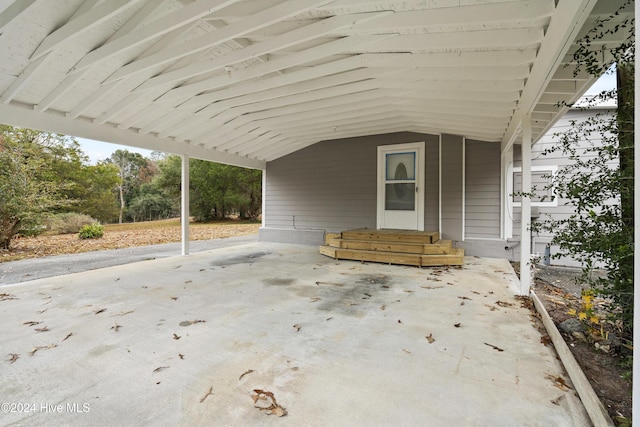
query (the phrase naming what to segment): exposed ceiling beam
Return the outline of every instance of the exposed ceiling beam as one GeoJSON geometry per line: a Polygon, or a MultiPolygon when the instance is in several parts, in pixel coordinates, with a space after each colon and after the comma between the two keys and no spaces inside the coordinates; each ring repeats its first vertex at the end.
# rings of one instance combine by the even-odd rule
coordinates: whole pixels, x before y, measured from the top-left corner
{"type": "MultiPolygon", "coordinates": [[[[71,89],[89,72],[90,68],[86,68],[82,71],[66,76],[63,82],[58,85],[34,107],[38,111],[44,111],[52,106],[58,99],[66,94],[71,89]]],[[[150,1],[145,4],[112,35],[107,41],[107,43],[131,32],[139,25],[157,8],[162,4],[162,2],[150,1]]],[[[86,2],[82,5],[89,3],[86,2]]]]}
{"type": "MultiPolygon", "coordinates": [[[[291,0],[277,5],[239,21],[213,31],[209,33],[181,44],[165,49],[153,55],[146,56],[122,67],[106,80],[107,82],[122,78],[175,60],[229,41],[242,36],[250,32],[263,28],[327,2],[329,0],[291,0]]],[[[214,64],[206,65],[208,61],[195,65],[205,66],[205,70],[211,66],[212,70],[217,68],[214,64]]],[[[181,80],[185,77],[167,81],[171,82],[181,80]]],[[[157,84],[167,83],[166,80],[157,84]]],[[[235,52],[243,52],[243,49],[235,52]]],[[[194,67],[188,67],[191,71],[194,67]]],[[[220,68],[225,67],[223,63],[220,68]]]]}
{"type": "Polygon", "coordinates": [[[185,100],[202,92],[236,84],[243,81],[255,78],[280,70],[309,62],[346,51],[360,46],[394,37],[394,35],[380,35],[382,36],[347,37],[329,42],[321,45],[298,52],[261,64],[241,70],[233,71],[228,75],[217,76],[210,79],[186,85],[170,90],[157,100],[161,101],[173,101],[177,99],[185,100]]]}
{"type": "Polygon", "coordinates": [[[80,37],[82,33],[90,30],[125,10],[140,2],[142,0],[109,0],[89,10],[77,17],[72,19],[64,25],[47,36],[40,44],[30,58],[32,61],[37,59],[50,52],[69,39],[76,37],[80,37]]]}
{"type": "Polygon", "coordinates": [[[115,126],[105,125],[98,125],[92,121],[80,119],[70,119],[61,114],[50,111],[44,112],[37,112],[28,106],[20,107],[15,104],[0,104],[0,115],[4,123],[24,127],[35,127],[34,123],[38,124],[37,129],[119,144],[126,142],[127,145],[150,150],[154,150],[168,153],[189,155],[191,157],[256,169],[265,169],[265,163],[257,160],[199,147],[186,144],[177,144],[172,140],[163,140],[151,134],[144,135],[129,131],[119,129],[115,126]]]}
{"type": "Polygon", "coordinates": [[[574,0],[570,1],[562,1],[558,3],[546,33],[537,58],[532,68],[517,109],[502,140],[502,151],[509,149],[513,144],[523,117],[531,112],[560,64],[562,58],[567,52],[588,18],[591,11],[596,4],[598,0],[574,0]]]}
{"type": "Polygon", "coordinates": [[[211,14],[240,0],[198,0],[170,14],[135,30],[124,36],[108,42],[89,53],[78,62],[70,72],[76,72],[109,58],[121,52],[139,45],[199,19],[204,16],[211,14]]]}
{"type": "Polygon", "coordinates": [[[42,67],[49,55],[47,54],[34,61],[29,63],[25,69],[20,74],[2,94],[0,97],[0,103],[9,103],[17,94],[17,93],[31,81],[42,67]]]}
{"type": "MultiPolygon", "coordinates": [[[[371,20],[383,14],[368,13],[367,14],[345,15],[335,16],[274,37],[269,39],[217,57],[196,62],[186,67],[173,71],[161,74],[150,79],[135,90],[143,90],[163,84],[176,82],[228,67],[243,61],[298,44],[325,36],[338,29],[363,20],[371,20]]],[[[123,68],[111,77],[116,78],[127,71],[123,68]]],[[[217,36],[219,31],[217,31],[205,37],[217,36]]],[[[220,37],[213,37],[212,40],[218,41],[220,37]]],[[[140,62],[147,61],[146,57],[140,62]]],[[[245,20],[240,22],[245,24],[245,20]]]]}
{"type": "Polygon", "coordinates": [[[485,24],[496,23],[500,24],[511,23],[517,23],[523,21],[529,21],[537,17],[547,17],[553,13],[554,5],[554,0],[527,0],[527,1],[500,3],[474,4],[458,8],[433,8],[415,11],[401,11],[387,16],[375,23],[368,23],[358,27],[359,30],[383,31],[392,31],[402,28],[421,28],[433,26],[439,27],[456,25],[469,26],[476,24],[485,24]]]}
{"type": "Polygon", "coordinates": [[[0,36],[11,23],[23,14],[27,12],[29,8],[37,2],[43,0],[21,0],[17,1],[14,1],[4,10],[0,13],[0,36]]]}

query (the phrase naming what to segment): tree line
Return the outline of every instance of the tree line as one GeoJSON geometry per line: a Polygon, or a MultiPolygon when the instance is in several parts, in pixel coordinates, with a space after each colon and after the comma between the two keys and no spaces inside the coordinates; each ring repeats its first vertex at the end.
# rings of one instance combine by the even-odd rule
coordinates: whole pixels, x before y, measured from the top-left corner
{"type": "MultiPolygon", "coordinates": [[[[117,150],[107,159],[92,165],[78,142],[69,136],[0,124],[0,249],[8,249],[12,238],[18,234],[35,234],[45,229],[47,219],[56,215],[71,213],[84,214],[104,224],[119,222],[130,222],[178,217],[180,213],[181,179],[181,160],[179,156],[153,152],[149,158],[127,150],[117,150]]],[[[261,171],[252,170],[190,158],[190,212],[197,222],[222,219],[233,213],[244,219],[256,219],[261,209],[261,171]]]]}

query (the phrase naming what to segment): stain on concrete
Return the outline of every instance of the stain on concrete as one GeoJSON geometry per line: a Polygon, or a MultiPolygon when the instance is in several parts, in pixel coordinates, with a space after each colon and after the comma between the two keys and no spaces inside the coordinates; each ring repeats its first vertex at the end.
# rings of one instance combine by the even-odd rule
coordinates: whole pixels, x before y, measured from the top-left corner
{"type": "Polygon", "coordinates": [[[297,279],[289,278],[266,278],[262,280],[265,285],[274,286],[289,286],[293,284],[296,280],[297,279]]]}
{"type": "Polygon", "coordinates": [[[270,252],[262,251],[260,252],[256,252],[245,255],[236,256],[225,258],[220,258],[210,263],[211,266],[220,267],[225,267],[233,265],[242,264],[250,264],[254,262],[260,258],[269,254],[270,252]]]}
{"type": "Polygon", "coordinates": [[[378,305],[385,302],[384,295],[392,286],[393,282],[389,276],[383,275],[358,275],[353,282],[345,282],[344,286],[338,287],[324,288],[320,296],[322,297],[322,303],[317,306],[319,310],[332,312],[353,317],[363,317],[365,307],[369,307],[372,304],[378,305]]]}

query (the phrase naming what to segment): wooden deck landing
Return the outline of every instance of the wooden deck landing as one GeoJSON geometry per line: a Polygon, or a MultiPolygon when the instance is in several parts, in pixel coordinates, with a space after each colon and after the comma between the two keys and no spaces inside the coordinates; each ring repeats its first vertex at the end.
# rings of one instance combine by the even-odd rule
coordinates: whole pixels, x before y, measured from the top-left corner
{"type": "Polygon", "coordinates": [[[337,259],[342,259],[419,266],[463,265],[464,249],[454,248],[450,240],[440,240],[438,232],[398,230],[380,230],[360,229],[345,231],[338,233],[327,233],[325,240],[325,245],[319,248],[321,254],[337,259]]]}

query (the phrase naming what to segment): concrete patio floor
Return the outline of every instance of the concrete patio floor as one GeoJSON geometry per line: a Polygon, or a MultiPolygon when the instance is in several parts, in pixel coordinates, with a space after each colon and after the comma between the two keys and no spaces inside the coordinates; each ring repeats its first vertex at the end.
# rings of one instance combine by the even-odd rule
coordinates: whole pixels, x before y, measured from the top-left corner
{"type": "Polygon", "coordinates": [[[467,257],[465,267],[447,269],[406,267],[333,260],[318,254],[316,247],[258,242],[203,252],[187,257],[171,257],[0,287],[0,310],[3,325],[0,388],[2,395],[1,425],[214,425],[226,426],[263,425],[302,426],[409,425],[434,426],[583,426],[591,424],[573,389],[561,390],[563,381],[571,385],[552,348],[544,346],[526,308],[514,297],[517,279],[507,261],[467,257]],[[281,418],[255,408],[250,392],[255,389],[270,391],[288,414],[281,418]]]}

